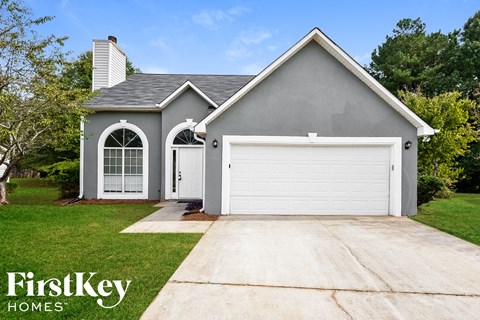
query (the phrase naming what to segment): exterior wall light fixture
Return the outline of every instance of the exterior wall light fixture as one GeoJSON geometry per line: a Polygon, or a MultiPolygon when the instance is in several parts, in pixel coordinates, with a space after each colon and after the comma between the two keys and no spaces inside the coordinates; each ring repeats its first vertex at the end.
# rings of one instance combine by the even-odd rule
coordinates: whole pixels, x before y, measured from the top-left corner
{"type": "Polygon", "coordinates": [[[217,139],[214,139],[212,143],[213,147],[216,148],[218,147],[218,143],[217,139]]]}
{"type": "Polygon", "coordinates": [[[410,140],[406,142],[404,146],[406,147],[404,148],[408,150],[412,145],[412,142],[410,140]]]}

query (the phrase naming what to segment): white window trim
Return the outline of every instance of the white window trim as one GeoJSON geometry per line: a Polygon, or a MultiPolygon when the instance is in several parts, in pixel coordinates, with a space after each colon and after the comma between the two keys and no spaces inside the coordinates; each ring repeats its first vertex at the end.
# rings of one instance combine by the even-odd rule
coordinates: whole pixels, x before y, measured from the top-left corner
{"type": "Polygon", "coordinates": [[[389,214],[393,216],[401,216],[402,182],[402,137],[305,137],[283,136],[223,136],[222,153],[222,193],[221,214],[226,215],[230,214],[230,185],[231,179],[229,166],[231,162],[231,145],[274,145],[295,146],[304,145],[327,146],[389,146],[391,151],[391,168],[393,165],[394,170],[390,170],[389,214]]]}
{"type": "Polygon", "coordinates": [[[97,199],[148,199],[149,156],[149,147],[147,138],[143,131],[139,127],[124,120],[119,120],[121,121],[110,126],[103,131],[98,141],[97,150],[98,157],[97,160],[97,170],[98,174],[97,179],[97,199]],[[143,146],[143,178],[142,193],[104,193],[104,151],[105,141],[112,132],[119,129],[128,129],[133,131],[138,135],[142,142],[143,146]]]}
{"type": "MultiPolygon", "coordinates": [[[[178,192],[178,180],[177,183],[177,192],[172,192],[172,174],[173,176],[172,167],[173,163],[172,154],[172,149],[187,148],[202,148],[202,154],[204,166],[205,166],[205,148],[204,144],[202,145],[182,146],[174,145],[173,142],[178,133],[186,129],[192,129],[196,124],[196,122],[184,122],[177,125],[171,130],[167,136],[165,143],[165,200],[175,199],[179,199],[178,192]]],[[[203,189],[202,194],[204,193],[205,187],[205,170],[203,170],[202,179],[203,189]]],[[[179,158],[179,151],[177,151],[177,161],[179,158]]],[[[204,140],[195,139],[200,141],[204,143],[204,140]]],[[[177,169],[178,167],[178,161],[177,163],[177,169]]]]}

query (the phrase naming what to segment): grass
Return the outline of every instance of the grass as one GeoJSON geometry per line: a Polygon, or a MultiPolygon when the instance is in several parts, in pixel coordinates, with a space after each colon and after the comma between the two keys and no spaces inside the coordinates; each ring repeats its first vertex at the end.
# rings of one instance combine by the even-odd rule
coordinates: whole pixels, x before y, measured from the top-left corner
{"type": "Polygon", "coordinates": [[[439,199],[423,205],[419,209],[418,214],[412,219],[431,226],[478,245],[480,245],[480,194],[467,194],[457,193],[452,195],[449,199],[439,199]]]}
{"type": "MultiPolygon", "coordinates": [[[[11,204],[0,208],[0,319],[138,319],[156,295],[201,237],[201,234],[120,234],[119,231],[156,210],[150,204],[120,205],[57,206],[52,204],[58,195],[55,187],[41,184],[37,179],[18,179],[19,186],[16,192],[10,198],[11,204]],[[116,308],[105,309],[97,305],[96,298],[87,296],[81,297],[26,297],[24,289],[18,288],[19,297],[7,297],[6,272],[30,272],[34,272],[36,280],[45,280],[56,277],[61,279],[76,272],[97,272],[91,282],[95,288],[100,280],[132,280],[124,299],[116,308]],[[8,304],[16,303],[17,307],[22,302],[32,303],[51,302],[62,302],[63,312],[40,312],[36,311],[20,312],[8,311],[8,304]]],[[[113,294],[105,300],[105,304],[114,305],[118,300],[118,294],[113,294]]]]}
{"type": "Polygon", "coordinates": [[[32,178],[23,178],[21,179],[11,179],[11,183],[12,182],[19,184],[19,186],[14,193],[10,194],[8,197],[9,202],[13,204],[34,205],[46,205],[53,204],[55,200],[57,200],[59,196],[59,192],[57,187],[53,184],[46,181],[42,179],[32,178]]]}

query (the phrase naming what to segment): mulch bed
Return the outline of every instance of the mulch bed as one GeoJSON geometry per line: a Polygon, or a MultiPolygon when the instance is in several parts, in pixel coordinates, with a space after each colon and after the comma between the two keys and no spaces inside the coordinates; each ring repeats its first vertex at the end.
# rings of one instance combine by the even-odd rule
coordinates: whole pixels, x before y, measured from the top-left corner
{"type": "Polygon", "coordinates": [[[197,212],[193,213],[187,212],[182,216],[182,220],[185,221],[215,221],[218,219],[218,215],[210,215],[203,213],[197,212]]]}
{"type": "MultiPolygon", "coordinates": [[[[74,203],[71,205],[92,205],[107,204],[105,205],[112,204],[152,204],[152,205],[156,204],[160,202],[159,200],[119,200],[95,199],[91,199],[89,200],[81,200],[74,203]]],[[[72,199],[62,199],[55,202],[56,204],[61,205],[66,205],[72,200],[74,200],[74,198],[70,198],[72,199]]]]}

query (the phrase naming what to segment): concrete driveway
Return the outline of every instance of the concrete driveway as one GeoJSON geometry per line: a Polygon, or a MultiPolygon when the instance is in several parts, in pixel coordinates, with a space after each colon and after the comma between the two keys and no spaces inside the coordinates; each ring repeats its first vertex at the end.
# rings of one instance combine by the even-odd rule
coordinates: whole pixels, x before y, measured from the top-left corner
{"type": "Polygon", "coordinates": [[[226,216],[214,223],[148,308],[141,319],[378,319],[474,319],[480,317],[480,247],[474,245],[405,218],[381,217],[254,217],[226,216]]]}

